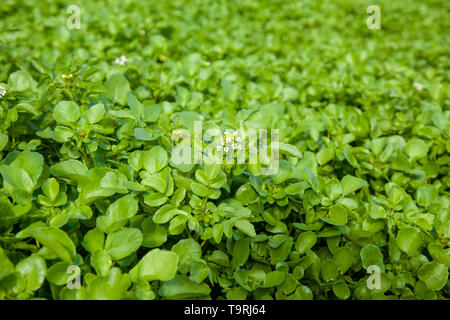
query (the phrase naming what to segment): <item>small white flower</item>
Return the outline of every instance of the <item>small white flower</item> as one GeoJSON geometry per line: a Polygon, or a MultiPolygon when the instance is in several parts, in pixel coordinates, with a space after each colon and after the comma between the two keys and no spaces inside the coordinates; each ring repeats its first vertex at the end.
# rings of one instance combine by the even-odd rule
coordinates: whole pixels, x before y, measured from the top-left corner
{"type": "Polygon", "coordinates": [[[235,135],[235,134],[234,130],[230,129],[227,129],[225,133],[225,135],[235,135]]]}
{"type": "Polygon", "coordinates": [[[221,151],[222,149],[222,147],[221,146],[217,146],[216,149],[217,151],[221,151]]]}
{"type": "Polygon", "coordinates": [[[413,86],[419,91],[421,91],[425,88],[424,87],[421,83],[418,82],[414,82],[413,86]]]}
{"type": "Polygon", "coordinates": [[[242,139],[238,136],[234,139],[238,142],[242,141],[240,140],[242,139]]]}
{"type": "Polygon", "coordinates": [[[66,75],[64,74],[63,73],[61,77],[63,78],[66,78],[66,75]]]}
{"type": "Polygon", "coordinates": [[[228,147],[224,147],[224,151],[227,152],[229,151],[229,148],[228,147]]]}
{"type": "Polygon", "coordinates": [[[2,86],[0,84],[0,97],[1,99],[4,95],[5,97],[6,91],[6,89],[2,86]]]}
{"type": "Polygon", "coordinates": [[[226,138],[226,142],[229,143],[233,141],[233,138],[228,136],[226,138]]]}
{"type": "Polygon", "coordinates": [[[127,61],[127,60],[126,56],[122,55],[118,57],[117,57],[115,61],[115,63],[124,66],[127,61]]]}
{"type": "Polygon", "coordinates": [[[176,129],[172,131],[171,138],[172,141],[178,141],[180,137],[183,137],[183,131],[184,130],[176,129]]]}

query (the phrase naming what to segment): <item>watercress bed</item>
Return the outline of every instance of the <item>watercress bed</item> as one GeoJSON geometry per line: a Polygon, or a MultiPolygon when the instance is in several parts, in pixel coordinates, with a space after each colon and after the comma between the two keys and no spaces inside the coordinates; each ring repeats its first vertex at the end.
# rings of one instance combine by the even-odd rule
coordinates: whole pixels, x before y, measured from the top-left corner
{"type": "Polygon", "coordinates": [[[450,265],[449,162],[450,141],[449,82],[449,1],[439,0],[358,1],[268,0],[80,1],[50,0],[3,0],[0,9],[0,270],[0,299],[251,299],[305,300],[416,299],[449,300],[450,294],[449,270],[450,265]],[[173,161],[174,149],[196,145],[200,147],[201,161],[173,161]],[[233,160],[243,150],[244,162],[216,163],[206,156],[208,149],[229,154],[233,160]],[[264,145],[249,143],[248,132],[267,132],[267,155],[278,153],[276,158],[261,156],[264,145]],[[368,5],[380,6],[380,29],[367,28],[368,5]],[[262,172],[272,160],[277,164],[275,172],[262,172]],[[70,23],[78,11],[80,25],[74,29],[70,23]],[[201,122],[202,132],[196,139],[194,122],[201,122]],[[221,133],[209,139],[203,135],[208,129],[221,133]],[[80,9],[67,14],[69,5],[80,9]],[[275,140],[269,132],[279,130],[275,140]]]}

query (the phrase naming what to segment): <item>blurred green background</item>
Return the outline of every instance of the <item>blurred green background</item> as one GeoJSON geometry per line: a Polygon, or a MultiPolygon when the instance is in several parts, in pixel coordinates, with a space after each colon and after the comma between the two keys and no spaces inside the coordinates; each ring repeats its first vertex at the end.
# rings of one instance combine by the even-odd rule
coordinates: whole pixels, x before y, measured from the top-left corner
{"type": "MultiPolygon", "coordinates": [[[[450,2],[445,0],[349,1],[266,0],[212,1],[205,0],[175,1],[140,1],[136,0],[98,1],[3,0],[0,9],[0,82],[5,82],[9,74],[19,68],[25,68],[31,59],[42,61],[53,67],[66,67],[86,63],[111,62],[120,54],[143,61],[138,69],[143,73],[149,66],[149,61],[163,57],[175,62],[192,53],[199,53],[207,61],[223,61],[224,68],[236,70],[256,83],[270,81],[275,77],[301,91],[300,102],[329,100],[354,101],[360,103],[390,99],[402,99],[411,90],[414,80],[427,87],[427,98],[446,104],[448,95],[449,57],[449,22],[450,2]],[[368,5],[377,4],[381,10],[381,30],[369,30],[366,25],[368,5]],[[73,3],[81,8],[81,30],[69,30],[66,25],[69,15],[65,10],[73,3]]],[[[165,86],[177,85],[169,81],[165,86]]]]}

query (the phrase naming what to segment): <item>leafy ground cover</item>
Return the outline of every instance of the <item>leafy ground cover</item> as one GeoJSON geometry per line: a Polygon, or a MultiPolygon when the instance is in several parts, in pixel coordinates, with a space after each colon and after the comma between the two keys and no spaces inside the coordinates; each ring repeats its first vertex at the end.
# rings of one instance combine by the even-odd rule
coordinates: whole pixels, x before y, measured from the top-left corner
{"type": "Polygon", "coordinates": [[[199,1],[97,1],[3,0],[0,9],[0,174],[0,299],[450,299],[448,272],[450,266],[449,163],[450,142],[448,1],[285,1],[279,0],[199,1]],[[249,129],[279,129],[280,156],[278,172],[269,176],[261,175],[261,164],[177,164],[170,158],[180,132],[194,133],[194,121],[201,121],[204,129],[233,130],[246,133],[249,129]],[[381,7],[381,30],[368,30],[366,8],[373,3],[381,7]],[[81,29],[68,29],[66,7],[75,4],[81,8],[81,29]]]}

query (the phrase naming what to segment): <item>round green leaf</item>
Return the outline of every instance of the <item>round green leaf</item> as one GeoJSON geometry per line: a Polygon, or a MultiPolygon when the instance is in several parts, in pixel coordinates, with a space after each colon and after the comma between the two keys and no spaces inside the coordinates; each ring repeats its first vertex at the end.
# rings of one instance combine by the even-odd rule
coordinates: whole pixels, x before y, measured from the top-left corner
{"type": "Polygon", "coordinates": [[[316,232],[309,231],[305,232],[302,232],[297,239],[296,243],[295,244],[295,249],[301,254],[305,254],[306,250],[312,248],[317,241],[317,237],[315,233],[316,232]]]}
{"type": "Polygon", "coordinates": [[[335,205],[330,208],[327,218],[322,218],[322,220],[328,223],[333,225],[340,226],[345,225],[347,222],[347,212],[345,208],[339,205],[335,205]]]}
{"type": "Polygon", "coordinates": [[[56,121],[61,124],[67,125],[75,123],[79,118],[80,116],[80,111],[79,107],[75,102],[71,101],[60,101],[55,107],[53,111],[53,116],[56,121]]]}
{"type": "Polygon", "coordinates": [[[334,294],[340,299],[346,300],[347,299],[350,297],[350,290],[345,282],[346,281],[337,281],[339,282],[335,282],[332,287],[334,294]]]}
{"type": "Polygon", "coordinates": [[[16,269],[19,273],[21,273],[24,278],[26,282],[27,289],[34,291],[40,288],[44,281],[47,271],[45,260],[41,256],[33,255],[26,258],[17,264],[16,269]]]}
{"type": "Polygon", "coordinates": [[[422,265],[418,271],[418,275],[419,279],[425,283],[429,289],[434,290],[439,290],[443,288],[446,284],[449,276],[448,268],[444,265],[435,261],[429,262],[422,265]]]}
{"type": "Polygon", "coordinates": [[[369,244],[362,248],[360,254],[363,268],[367,269],[368,267],[372,265],[376,265],[380,267],[383,272],[384,268],[383,255],[378,247],[372,244],[369,244]]]}
{"type": "Polygon", "coordinates": [[[428,151],[428,147],[426,143],[423,140],[414,138],[409,140],[405,147],[405,151],[408,156],[413,159],[418,159],[426,156],[428,151]]]}
{"type": "Polygon", "coordinates": [[[407,227],[402,229],[398,232],[397,239],[396,237],[398,247],[404,252],[408,254],[412,254],[416,252],[421,246],[423,238],[423,236],[419,229],[412,227],[407,227]]]}
{"type": "Polygon", "coordinates": [[[106,239],[105,248],[106,252],[110,255],[112,259],[117,260],[123,259],[129,255],[137,250],[140,246],[142,242],[143,238],[142,232],[138,229],[132,228],[126,228],[118,230],[109,233],[106,239]]]}
{"type": "Polygon", "coordinates": [[[130,275],[133,281],[136,282],[140,280],[149,281],[158,280],[163,281],[167,281],[171,279],[175,276],[179,259],[177,254],[173,252],[157,249],[153,249],[146,254],[130,272],[130,275]]]}

